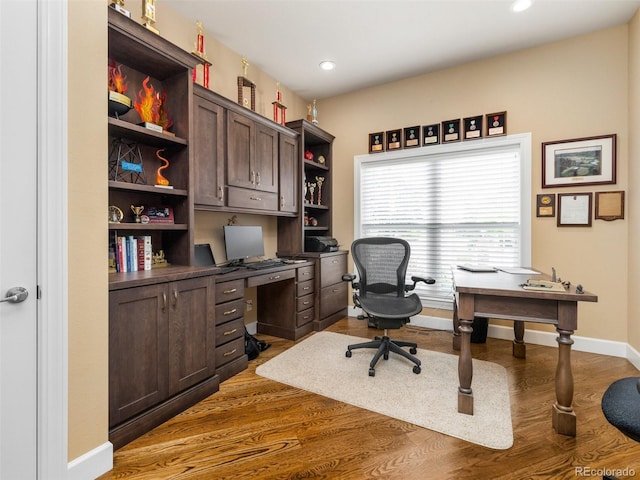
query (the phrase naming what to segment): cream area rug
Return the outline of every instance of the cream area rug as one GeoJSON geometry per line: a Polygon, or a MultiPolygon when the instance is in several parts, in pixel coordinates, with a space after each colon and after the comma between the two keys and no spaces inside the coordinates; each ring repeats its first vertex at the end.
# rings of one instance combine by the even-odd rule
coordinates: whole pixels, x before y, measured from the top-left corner
{"type": "Polygon", "coordinates": [[[418,349],[417,357],[423,362],[421,374],[412,373],[412,363],[397,354],[391,353],[388,360],[379,359],[374,378],[368,375],[370,361],[375,353],[374,349],[355,349],[351,358],[345,356],[347,346],[367,339],[330,332],[318,332],[258,367],[255,373],[266,378],[401,420],[492,449],[509,449],[513,444],[513,436],[507,375],[504,367],[493,363],[474,359],[472,387],[474,396],[474,416],[457,412],[458,374],[458,356],[418,349]]]}

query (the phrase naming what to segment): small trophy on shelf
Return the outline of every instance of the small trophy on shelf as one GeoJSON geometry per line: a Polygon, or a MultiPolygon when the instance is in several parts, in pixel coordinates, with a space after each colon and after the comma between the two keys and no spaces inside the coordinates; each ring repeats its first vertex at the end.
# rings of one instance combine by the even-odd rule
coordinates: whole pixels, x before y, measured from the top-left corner
{"type": "Polygon", "coordinates": [[[134,219],[135,223],[141,223],[141,220],[140,216],[144,210],[144,206],[137,206],[131,205],[131,209],[134,215],[134,219]]]}
{"type": "Polygon", "coordinates": [[[312,204],[314,203],[314,192],[316,187],[316,183],[309,183],[309,188],[310,196],[309,203],[312,204]]]}
{"type": "Polygon", "coordinates": [[[143,26],[154,33],[159,34],[159,32],[154,26],[156,19],[155,0],[143,0],[143,16],[142,18],[143,22],[143,26]]]}
{"type": "Polygon", "coordinates": [[[249,86],[251,95],[250,104],[251,111],[255,111],[256,84],[251,81],[247,78],[247,74],[249,63],[246,58],[242,57],[243,72],[242,76],[237,76],[238,98],[238,104],[248,108],[249,106],[249,101],[244,98],[244,88],[249,86]]]}
{"type": "Polygon", "coordinates": [[[317,205],[321,205],[322,185],[325,179],[325,177],[321,176],[316,176],[315,178],[318,189],[317,196],[317,205]]]}
{"type": "MultiPolygon", "coordinates": [[[[196,23],[198,29],[196,47],[191,53],[201,61],[203,74],[202,84],[205,88],[209,88],[210,66],[213,64],[207,59],[205,51],[204,42],[203,24],[198,20],[196,23]]],[[[193,82],[196,82],[198,68],[193,68],[192,77],[193,82]]]]}
{"type": "Polygon", "coordinates": [[[131,15],[130,11],[126,10],[124,7],[124,0],[114,0],[110,5],[110,7],[127,17],[131,19],[131,15]]]}
{"type": "Polygon", "coordinates": [[[272,102],[273,108],[273,118],[274,122],[279,123],[282,125],[286,125],[286,111],[287,107],[282,104],[282,95],[280,89],[280,84],[278,81],[276,84],[276,101],[272,102]]]}

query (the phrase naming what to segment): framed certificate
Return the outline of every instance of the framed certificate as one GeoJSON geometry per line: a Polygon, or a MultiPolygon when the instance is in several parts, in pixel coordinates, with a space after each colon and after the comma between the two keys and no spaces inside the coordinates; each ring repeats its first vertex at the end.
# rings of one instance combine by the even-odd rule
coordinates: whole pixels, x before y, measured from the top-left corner
{"type": "Polygon", "coordinates": [[[422,127],[423,146],[431,145],[435,145],[440,143],[440,124],[434,124],[428,125],[422,127]]]}
{"type": "Polygon", "coordinates": [[[460,133],[460,119],[455,119],[442,122],[442,133],[443,143],[456,142],[461,140],[460,133]]]}
{"type": "Polygon", "coordinates": [[[565,194],[558,194],[558,205],[557,226],[573,226],[592,227],[591,213],[593,193],[587,193],[565,194]]]}
{"type": "Polygon", "coordinates": [[[464,123],[464,138],[465,140],[482,138],[483,117],[481,115],[477,116],[464,118],[463,125],[464,123]]]}
{"type": "Polygon", "coordinates": [[[414,126],[412,127],[407,127],[403,129],[403,133],[404,145],[405,148],[420,147],[420,126],[414,126]]]}
{"type": "Polygon", "coordinates": [[[624,219],[624,205],[625,191],[610,191],[608,192],[595,192],[595,213],[594,218],[609,221],[620,219],[624,219]]]}

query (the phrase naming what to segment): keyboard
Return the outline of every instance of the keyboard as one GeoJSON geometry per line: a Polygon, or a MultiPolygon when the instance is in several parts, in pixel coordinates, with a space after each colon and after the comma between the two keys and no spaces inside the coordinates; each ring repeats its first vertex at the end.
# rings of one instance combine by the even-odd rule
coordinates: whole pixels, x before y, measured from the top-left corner
{"type": "Polygon", "coordinates": [[[245,264],[248,269],[257,270],[272,268],[284,265],[283,260],[279,259],[269,259],[264,261],[253,262],[245,264]]]}
{"type": "Polygon", "coordinates": [[[217,272],[215,273],[220,274],[224,274],[239,270],[239,267],[231,266],[227,266],[229,267],[219,267],[217,272]]]}

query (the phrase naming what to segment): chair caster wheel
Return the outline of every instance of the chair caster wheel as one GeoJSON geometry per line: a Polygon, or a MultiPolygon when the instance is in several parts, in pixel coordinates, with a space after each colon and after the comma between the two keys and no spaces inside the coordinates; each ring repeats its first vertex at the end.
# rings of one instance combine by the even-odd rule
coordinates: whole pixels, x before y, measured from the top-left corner
{"type": "Polygon", "coordinates": [[[370,368],[369,371],[369,375],[370,377],[374,377],[375,375],[375,370],[374,368],[370,368]]]}
{"type": "Polygon", "coordinates": [[[384,354],[383,356],[384,360],[388,360],[389,358],[389,354],[384,354]]]}
{"type": "Polygon", "coordinates": [[[415,348],[410,348],[409,352],[414,355],[417,353],[417,349],[415,348]]]}
{"type": "Polygon", "coordinates": [[[351,358],[352,356],[352,352],[351,350],[347,350],[345,354],[345,355],[347,358],[351,358]]]}
{"type": "Polygon", "coordinates": [[[414,366],[413,369],[413,373],[418,374],[422,373],[421,372],[421,367],[419,366],[414,366]]]}

